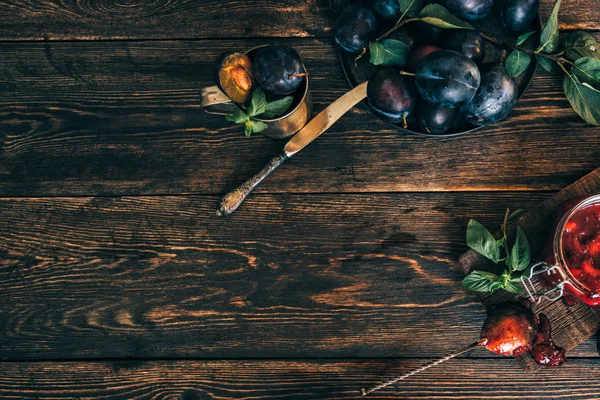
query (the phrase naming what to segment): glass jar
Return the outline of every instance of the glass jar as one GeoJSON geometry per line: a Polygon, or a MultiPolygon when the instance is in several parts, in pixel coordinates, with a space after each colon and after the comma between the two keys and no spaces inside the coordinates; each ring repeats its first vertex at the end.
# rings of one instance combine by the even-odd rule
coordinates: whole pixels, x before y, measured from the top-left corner
{"type": "Polygon", "coordinates": [[[575,205],[567,203],[559,213],[565,212],[556,225],[549,250],[543,261],[533,265],[528,275],[521,277],[523,285],[532,301],[536,304],[545,299],[553,302],[564,296],[568,299],[582,301],[591,306],[600,305],[600,193],[578,201],[575,205]],[[540,275],[545,281],[548,287],[539,293],[534,286],[533,279],[535,275],[540,275]]]}

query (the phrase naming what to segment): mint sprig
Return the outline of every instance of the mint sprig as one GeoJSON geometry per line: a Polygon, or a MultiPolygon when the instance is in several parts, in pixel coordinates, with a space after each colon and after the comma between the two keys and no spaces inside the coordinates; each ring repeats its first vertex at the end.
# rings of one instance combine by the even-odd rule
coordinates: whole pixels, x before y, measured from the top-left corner
{"type": "Polygon", "coordinates": [[[478,270],[470,272],[463,280],[462,285],[465,289],[477,292],[492,293],[502,288],[511,293],[519,293],[523,290],[519,284],[521,275],[525,274],[531,263],[531,252],[528,240],[523,230],[517,225],[515,243],[510,247],[508,242],[507,231],[507,225],[517,219],[521,214],[523,210],[518,210],[510,214],[507,208],[502,229],[503,236],[498,240],[481,224],[474,220],[470,220],[467,227],[466,241],[469,247],[496,264],[503,263],[506,268],[500,275],[478,270]]]}
{"type": "Polygon", "coordinates": [[[293,96],[287,96],[271,102],[267,101],[265,93],[263,89],[259,87],[252,92],[252,99],[247,111],[237,108],[230,114],[226,115],[225,119],[236,124],[244,124],[245,137],[250,137],[252,133],[259,133],[265,130],[268,126],[266,123],[258,119],[270,119],[284,114],[289,108],[293,101],[293,96]]]}

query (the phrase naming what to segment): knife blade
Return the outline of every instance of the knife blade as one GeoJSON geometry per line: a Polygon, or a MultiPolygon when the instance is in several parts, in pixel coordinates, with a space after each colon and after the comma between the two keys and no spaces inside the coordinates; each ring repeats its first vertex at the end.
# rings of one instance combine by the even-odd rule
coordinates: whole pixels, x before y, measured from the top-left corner
{"type": "Polygon", "coordinates": [[[242,203],[254,188],[276,169],[291,157],[300,151],[313,141],[328,129],[341,117],[358,103],[366,97],[366,91],[368,82],[364,82],[348,92],[332,103],[310,121],[297,133],[290,139],[284,147],[281,153],[271,159],[267,165],[256,174],[243,183],[237,188],[226,194],[219,203],[219,207],[216,214],[220,216],[232,214],[242,203]]]}

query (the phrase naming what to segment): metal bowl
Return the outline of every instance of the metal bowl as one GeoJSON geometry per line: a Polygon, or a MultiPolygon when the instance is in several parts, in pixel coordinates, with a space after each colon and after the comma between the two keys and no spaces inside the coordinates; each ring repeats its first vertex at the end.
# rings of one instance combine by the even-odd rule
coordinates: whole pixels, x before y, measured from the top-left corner
{"type": "MultiPolygon", "coordinates": [[[[483,20],[472,23],[478,32],[494,36],[505,43],[515,43],[520,33],[531,31],[536,31],[522,47],[534,49],[533,42],[538,43],[541,30],[541,19],[538,15],[529,29],[519,33],[510,32],[503,26],[494,12],[483,20]]],[[[352,88],[368,80],[378,67],[370,64],[368,54],[355,61],[356,55],[346,53],[338,47],[338,52],[342,67],[347,80],[352,88]]],[[[469,124],[467,127],[455,128],[444,134],[431,134],[404,128],[398,124],[392,123],[382,118],[371,109],[367,99],[362,102],[375,116],[403,133],[431,137],[449,137],[458,136],[475,131],[483,127],[469,124]]],[[[537,62],[533,56],[532,61],[526,70],[515,79],[519,89],[519,101],[529,88],[537,68],[537,62]]],[[[511,50],[509,48],[503,49],[485,39],[486,56],[484,62],[498,62],[503,56],[507,57],[511,50]],[[503,50],[507,51],[503,55],[503,50]]],[[[384,27],[383,31],[390,27],[384,27]]]]}

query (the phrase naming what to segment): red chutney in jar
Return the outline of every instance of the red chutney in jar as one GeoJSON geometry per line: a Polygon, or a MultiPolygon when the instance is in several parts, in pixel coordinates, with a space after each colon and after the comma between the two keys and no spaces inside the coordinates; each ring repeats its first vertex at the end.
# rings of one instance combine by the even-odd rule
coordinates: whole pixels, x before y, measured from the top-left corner
{"type": "Polygon", "coordinates": [[[573,214],[565,224],[562,234],[562,246],[566,267],[577,281],[583,285],[594,295],[600,295],[600,202],[589,205],[573,214]]]}

